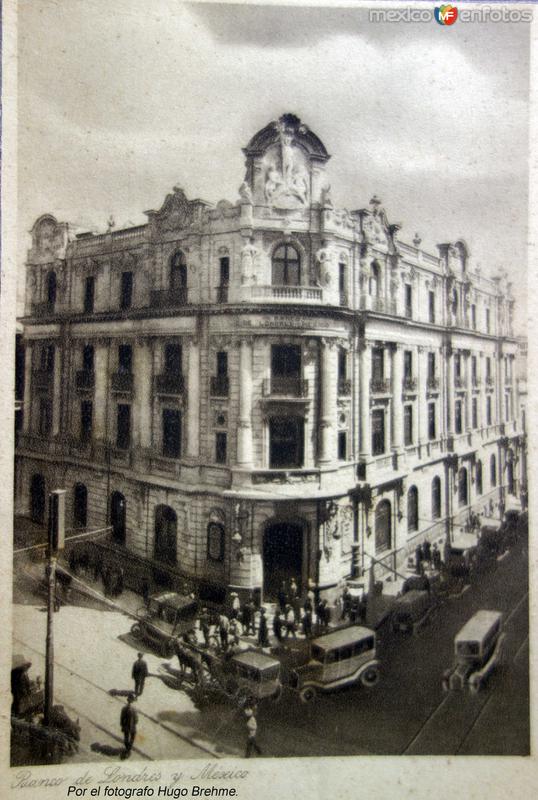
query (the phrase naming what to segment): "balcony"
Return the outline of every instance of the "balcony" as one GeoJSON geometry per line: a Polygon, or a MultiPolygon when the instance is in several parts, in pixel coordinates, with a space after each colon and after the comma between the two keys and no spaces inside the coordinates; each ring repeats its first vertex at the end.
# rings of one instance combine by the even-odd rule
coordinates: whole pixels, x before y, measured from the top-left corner
{"type": "Polygon", "coordinates": [[[416,392],[417,386],[417,382],[416,378],[410,377],[404,377],[403,382],[403,390],[406,392],[416,392]]]}
{"type": "Polygon", "coordinates": [[[454,380],[455,388],[464,390],[466,388],[465,385],[465,379],[461,376],[456,376],[454,380]]]}
{"type": "Polygon", "coordinates": [[[215,376],[212,376],[210,380],[210,392],[211,396],[216,397],[228,397],[229,393],[229,379],[227,375],[219,375],[215,376]]]}
{"type": "Polygon", "coordinates": [[[122,372],[120,371],[112,374],[111,385],[112,390],[117,392],[128,393],[132,392],[133,386],[133,374],[128,372],[122,372]]]}
{"type": "Polygon", "coordinates": [[[251,288],[251,295],[252,299],[268,299],[291,302],[321,303],[323,298],[323,289],[316,287],[286,286],[255,286],[251,288]]]}
{"type": "Polygon", "coordinates": [[[217,303],[228,303],[228,285],[223,285],[218,287],[217,288],[217,303]]]}
{"type": "Polygon", "coordinates": [[[439,379],[436,377],[428,377],[427,382],[427,391],[431,393],[440,391],[439,390],[439,379]]]}
{"type": "Polygon", "coordinates": [[[338,396],[344,396],[346,397],[351,395],[351,380],[347,379],[340,378],[338,381],[338,396]]]}
{"type": "Polygon", "coordinates": [[[152,290],[150,295],[151,301],[151,306],[155,308],[167,308],[183,306],[188,303],[188,288],[180,288],[178,289],[170,289],[152,290]]]}
{"type": "Polygon", "coordinates": [[[155,377],[155,391],[157,394],[176,395],[182,395],[184,391],[184,378],[182,374],[167,373],[165,372],[155,377]]]}
{"type": "Polygon", "coordinates": [[[388,379],[380,378],[372,378],[370,382],[370,389],[373,394],[390,394],[390,382],[388,379]]]}
{"type": "Polygon", "coordinates": [[[47,390],[51,387],[53,379],[53,375],[52,371],[39,369],[33,371],[32,380],[34,389],[43,389],[47,390]]]}
{"type": "Polygon", "coordinates": [[[36,303],[32,304],[32,314],[37,317],[45,317],[53,315],[55,312],[55,303],[46,301],[44,302],[36,303]]]}
{"type": "Polygon", "coordinates": [[[77,390],[90,390],[94,388],[95,376],[94,372],[89,370],[78,370],[75,375],[75,386],[77,390]]]}
{"type": "Polygon", "coordinates": [[[308,381],[297,378],[291,377],[273,376],[272,378],[264,380],[262,391],[264,397],[273,397],[302,398],[307,397],[308,393],[308,381]]]}

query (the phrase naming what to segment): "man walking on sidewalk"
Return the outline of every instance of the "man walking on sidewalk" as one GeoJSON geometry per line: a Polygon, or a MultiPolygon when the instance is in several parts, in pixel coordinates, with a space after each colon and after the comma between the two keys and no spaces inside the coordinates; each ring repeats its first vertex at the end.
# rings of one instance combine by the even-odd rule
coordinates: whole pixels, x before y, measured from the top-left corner
{"type": "Polygon", "coordinates": [[[135,683],[135,696],[140,696],[143,692],[145,680],[149,673],[148,666],[145,660],[143,660],[143,654],[139,651],[137,659],[134,663],[132,669],[132,677],[135,683]]]}
{"type": "Polygon", "coordinates": [[[245,709],[245,714],[247,718],[246,726],[247,732],[247,741],[245,755],[246,759],[250,757],[254,750],[260,756],[262,752],[256,741],[257,729],[257,722],[252,708],[245,709]]]}
{"type": "Polygon", "coordinates": [[[129,758],[136,735],[138,719],[138,714],[132,704],[135,700],[135,695],[129,694],[127,697],[127,704],[121,709],[120,723],[124,738],[125,749],[122,758],[129,758]]]}

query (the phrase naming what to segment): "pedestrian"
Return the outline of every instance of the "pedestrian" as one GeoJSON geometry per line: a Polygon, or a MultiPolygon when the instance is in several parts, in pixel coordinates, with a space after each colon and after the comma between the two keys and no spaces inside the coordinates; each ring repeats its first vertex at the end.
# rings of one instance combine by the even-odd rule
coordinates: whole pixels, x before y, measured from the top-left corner
{"type": "Polygon", "coordinates": [[[350,616],[351,604],[351,594],[347,585],[346,584],[343,591],[341,600],[342,606],[341,616],[341,620],[344,620],[350,616]]]}
{"type": "Polygon", "coordinates": [[[309,609],[305,609],[305,612],[302,618],[303,631],[305,638],[310,638],[312,635],[312,611],[309,609]]]}
{"type": "Polygon", "coordinates": [[[292,577],[290,582],[289,595],[290,601],[294,602],[293,601],[296,596],[297,598],[298,592],[298,588],[297,583],[294,577],[292,577]]]}
{"type": "Polygon", "coordinates": [[[287,604],[285,610],[285,623],[286,631],[285,638],[287,639],[291,633],[294,639],[296,638],[296,625],[295,614],[294,610],[290,604],[287,604]]]}
{"type": "Polygon", "coordinates": [[[232,592],[230,595],[232,601],[231,608],[231,613],[230,615],[231,619],[237,619],[239,615],[241,607],[239,598],[237,592],[232,592]]]}
{"type": "Polygon", "coordinates": [[[437,543],[434,543],[432,551],[432,559],[433,569],[439,572],[441,569],[442,560],[441,562],[441,555],[437,543]]]}
{"type": "Polygon", "coordinates": [[[284,581],[282,581],[281,586],[277,594],[277,598],[281,611],[284,611],[285,607],[287,603],[287,595],[284,581]]]}
{"type": "Polygon", "coordinates": [[[121,709],[120,723],[124,738],[125,749],[122,758],[129,758],[136,735],[138,719],[138,714],[136,710],[132,705],[135,700],[135,695],[131,693],[127,697],[127,704],[121,709]]]}
{"type": "Polygon", "coordinates": [[[281,614],[278,608],[275,612],[273,619],[273,632],[278,643],[282,643],[282,632],[283,622],[281,614]]]}
{"type": "Polygon", "coordinates": [[[308,583],[307,599],[310,601],[312,609],[313,610],[316,604],[316,596],[315,585],[311,579],[310,579],[308,583]]]}
{"type": "Polygon", "coordinates": [[[208,646],[209,644],[210,628],[210,618],[208,613],[207,608],[202,608],[199,620],[200,627],[204,640],[205,645],[208,646]]]}
{"type": "Polygon", "coordinates": [[[431,565],[432,554],[432,550],[430,542],[426,540],[423,545],[423,550],[424,560],[430,564],[431,565]]]}
{"type": "Polygon", "coordinates": [[[358,618],[362,624],[366,623],[368,607],[368,596],[365,592],[361,597],[359,601],[358,612],[358,618]]]}
{"type": "Polygon", "coordinates": [[[224,613],[220,613],[219,618],[218,625],[221,644],[222,649],[225,650],[227,646],[228,642],[228,636],[230,624],[228,617],[224,613]]]}
{"type": "Polygon", "coordinates": [[[416,546],[415,553],[415,570],[418,575],[422,574],[421,573],[421,565],[423,558],[423,550],[420,544],[416,546]]]}
{"type": "Polygon", "coordinates": [[[239,619],[240,618],[233,618],[230,622],[230,627],[229,631],[230,635],[234,636],[239,637],[243,635],[243,627],[239,619]]]}
{"type": "Polygon", "coordinates": [[[332,613],[327,600],[323,600],[323,623],[325,630],[328,630],[331,620],[332,613]]]}
{"type": "Polygon", "coordinates": [[[143,658],[143,653],[139,652],[137,656],[137,659],[134,663],[132,669],[132,677],[135,683],[135,695],[138,696],[142,695],[146,677],[148,677],[149,672],[147,663],[143,658]]]}
{"type": "Polygon", "coordinates": [[[264,647],[269,647],[268,630],[265,608],[262,606],[260,609],[260,615],[258,631],[258,642],[259,646],[264,647]]]}
{"type": "Polygon", "coordinates": [[[246,603],[244,604],[242,614],[242,618],[244,633],[246,635],[255,634],[254,619],[255,611],[253,602],[252,595],[250,595],[246,603]]]}
{"type": "Polygon", "coordinates": [[[295,620],[298,621],[301,619],[301,599],[299,595],[297,595],[289,601],[293,609],[295,616],[295,620]]]}
{"type": "Polygon", "coordinates": [[[254,713],[254,711],[250,708],[245,709],[247,736],[247,741],[245,755],[246,759],[250,757],[254,750],[260,756],[262,752],[256,741],[257,731],[257,722],[254,713]]]}

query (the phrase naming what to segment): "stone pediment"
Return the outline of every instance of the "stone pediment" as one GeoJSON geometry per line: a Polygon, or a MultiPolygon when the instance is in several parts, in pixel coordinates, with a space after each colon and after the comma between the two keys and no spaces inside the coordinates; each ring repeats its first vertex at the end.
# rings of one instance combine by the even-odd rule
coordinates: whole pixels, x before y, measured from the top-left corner
{"type": "Polygon", "coordinates": [[[171,193],[167,195],[163,204],[158,211],[149,211],[145,212],[151,222],[153,222],[159,232],[164,233],[180,230],[189,227],[192,223],[194,219],[194,214],[193,203],[188,200],[182,188],[176,185],[171,193]]]}
{"type": "Polygon", "coordinates": [[[360,211],[361,221],[361,227],[365,242],[372,245],[384,247],[390,247],[392,243],[392,238],[397,232],[400,226],[390,225],[385,210],[381,205],[381,201],[375,195],[370,202],[369,207],[360,211]]]}
{"type": "Polygon", "coordinates": [[[68,241],[68,227],[67,223],[59,223],[51,214],[45,214],[38,219],[30,232],[32,237],[32,246],[29,256],[29,262],[45,263],[57,260],[62,260],[65,256],[65,251],[68,241]]]}

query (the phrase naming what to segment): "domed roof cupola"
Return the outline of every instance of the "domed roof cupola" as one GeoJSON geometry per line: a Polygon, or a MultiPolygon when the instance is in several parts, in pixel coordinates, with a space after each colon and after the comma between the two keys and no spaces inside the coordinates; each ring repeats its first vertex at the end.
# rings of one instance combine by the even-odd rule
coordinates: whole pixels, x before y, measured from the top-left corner
{"type": "Polygon", "coordinates": [[[277,120],[272,122],[256,134],[243,151],[246,156],[246,174],[245,181],[251,190],[254,205],[268,206],[280,210],[290,210],[304,208],[319,201],[324,182],[325,165],[330,157],[320,139],[294,114],[285,114],[277,120]]]}

